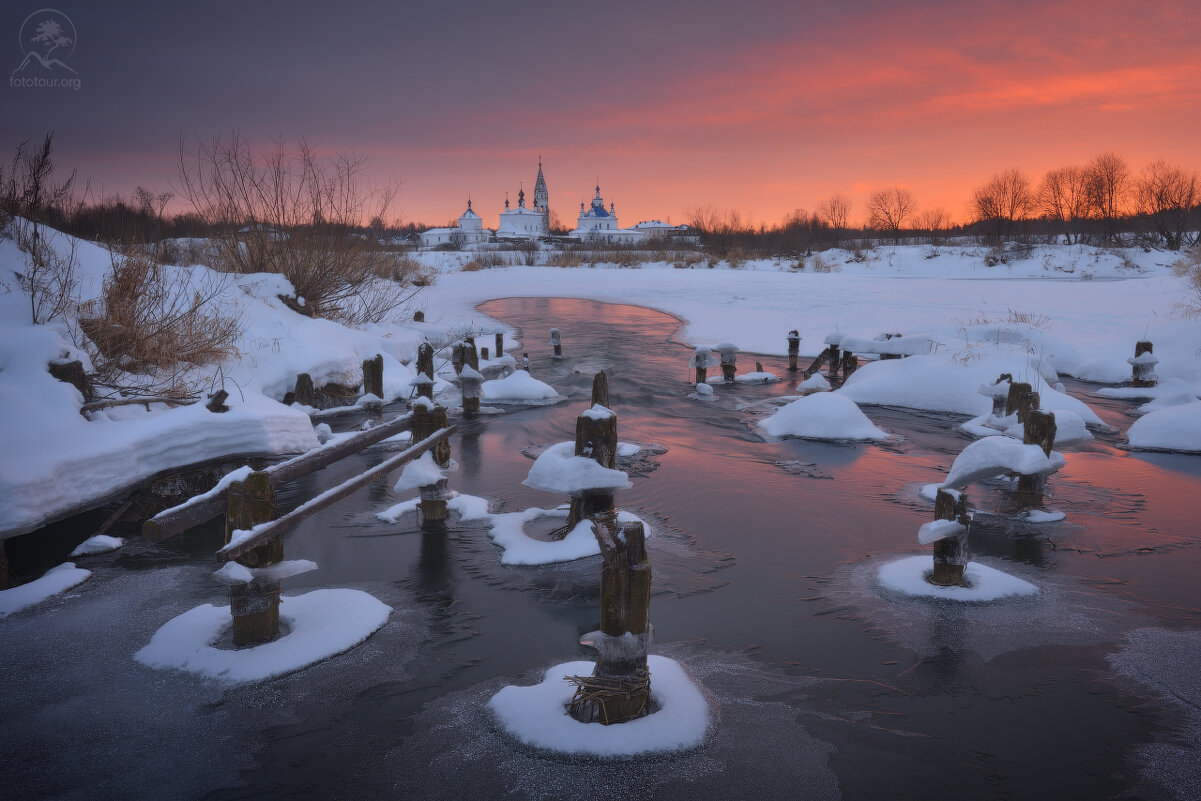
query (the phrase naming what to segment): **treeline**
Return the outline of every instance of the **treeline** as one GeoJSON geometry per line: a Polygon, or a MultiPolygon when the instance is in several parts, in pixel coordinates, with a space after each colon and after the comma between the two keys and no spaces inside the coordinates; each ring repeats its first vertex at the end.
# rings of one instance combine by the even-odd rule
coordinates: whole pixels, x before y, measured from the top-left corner
{"type": "Polygon", "coordinates": [[[737,211],[701,207],[690,210],[689,223],[700,233],[703,249],[720,257],[746,258],[788,255],[834,247],[865,248],[881,243],[939,245],[954,237],[994,246],[1010,243],[1055,243],[1130,246],[1179,250],[1197,245],[1201,228],[1201,179],[1196,171],[1156,160],[1135,173],[1120,155],[1105,152],[1087,163],[1050,170],[1036,182],[1018,168],[1000,172],[973,190],[968,203],[968,220],[957,223],[943,207],[923,209],[910,189],[896,186],[873,191],[857,215],[848,196],[837,193],[821,200],[814,211],[796,210],[776,226],[753,226],[737,211]]]}

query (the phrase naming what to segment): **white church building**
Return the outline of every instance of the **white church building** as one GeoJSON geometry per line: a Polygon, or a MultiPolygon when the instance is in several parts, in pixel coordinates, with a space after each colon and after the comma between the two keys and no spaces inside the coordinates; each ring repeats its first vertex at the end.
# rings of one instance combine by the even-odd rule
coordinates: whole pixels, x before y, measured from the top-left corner
{"type": "Polygon", "coordinates": [[[459,248],[488,242],[491,237],[491,231],[483,229],[482,220],[472,209],[471,200],[467,200],[467,209],[459,216],[457,227],[447,227],[430,229],[421,233],[420,237],[421,247],[435,247],[446,244],[451,244],[459,248]]]}

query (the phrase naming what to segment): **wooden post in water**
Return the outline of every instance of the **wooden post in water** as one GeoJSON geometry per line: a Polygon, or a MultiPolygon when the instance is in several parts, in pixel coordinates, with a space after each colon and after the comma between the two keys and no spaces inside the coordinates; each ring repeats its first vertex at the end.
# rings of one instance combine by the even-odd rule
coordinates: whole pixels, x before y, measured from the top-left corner
{"type": "Polygon", "coordinates": [[[451,363],[456,375],[461,373],[464,362],[464,353],[465,345],[461,344],[456,344],[452,346],[452,352],[451,363]]]}
{"type": "MultiPolygon", "coordinates": [[[[1045,455],[1050,456],[1057,432],[1057,426],[1053,413],[1029,410],[1024,413],[1023,426],[1023,443],[1028,445],[1033,444],[1041,447],[1045,455]]],[[[1046,474],[1027,475],[1023,474],[1018,478],[1017,495],[1020,505],[1025,508],[1034,508],[1042,503],[1046,480],[1046,474]]]]}
{"type": "Polygon", "coordinates": [[[313,382],[311,376],[306,373],[302,373],[297,376],[294,392],[295,392],[295,402],[311,407],[315,405],[315,394],[313,382]]]}
{"type": "Polygon", "coordinates": [[[788,370],[795,373],[798,369],[799,346],[801,337],[796,329],[789,331],[787,338],[788,344],[787,354],[788,352],[788,370]]]}
{"type": "MultiPolygon", "coordinates": [[[[445,529],[447,516],[448,480],[443,478],[434,484],[419,487],[420,500],[418,506],[421,514],[423,531],[440,531],[445,529]]],[[[413,406],[413,442],[419,442],[448,425],[446,409],[427,400],[419,401],[413,406]]],[[[450,463],[450,444],[448,439],[434,447],[431,452],[435,462],[441,468],[448,468],[450,463]]]]}
{"type": "MultiPolygon", "coordinates": [[[[618,445],[617,428],[617,416],[609,407],[609,392],[606,374],[602,371],[595,374],[591,397],[592,406],[577,418],[574,454],[592,459],[602,466],[614,470],[618,445]],[[608,414],[593,412],[596,406],[602,407],[608,414]]],[[[608,513],[614,511],[613,490],[589,490],[572,497],[564,536],[568,533],[582,520],[599,513],[608,513]]]]}
{"type": "Polygon", "coordinates": [[[413,315],[413,322],[425,322],[425,316],[423,311],[415,311],[413,315]]]}
{"type": "MultiPolygon", "coordinates": [[[[992,395],[993,405],[992,416],[999,418],[1006,416],[1007,395],[997,391],[992,395]]],[[[999,385],[1004,381],[1008,381],[1012,383],[1013,378],[1011,374],[1003,373],[999,377],[994,383],[994,387],[999,385]]]]}
{"type": "Polygon", "coordinates": [[[363,394],[371,394],[383,399],[383,359],[382,354],[377,354],[374,358],[364,360],[362,364],[363,370],[363,394]]]}
{"type": "Polygon", "coordinates": [[[839,345],[835,344],[829,344],[827,351],[827,377],[832,379],[837,378],[841,361],[841,351],[839,345]]]}
{"type": "Polygon", "coordinates": [[[652,634],[649,618],[651,587],[651,568],[645,545],[645,535],[642,522],[618,523],[614,511],[593,517],[594,532],[600,546],[603,563],[601,577],[601,627],[581,639],[581,643],[596,648],[599,656],[592,676],[568,677],[578,687],[569,705],[569,712],[577,721],[619,724],[644,716],[649,713],[650,681],[647,666],[647,655],[652,634]]]}
{"type": "Polygon", "coordinates": [[[521,369],[529,373],[530,362],[529,361],[528,352],[523,352],[522,356],[521,365],[521,369]]]}
{"type": "Polygon", "coordinates": [[[414,381],[417,386],[418,396],[432,400],[434,392],[434,348],[427,342],[422,342],[418,347],[416,365],[418,375],[414,381]]]}
{"type": "Polygon", "coordinates": [[[723,381],[727,383],[731,383],[735,381],[736,375],[736,361],[738,349],[734,344],[728,342],[718,343],[715,348],[720,353],[720,364],[723,381]]]}
{"type": "Polygon", "coordinates": [[[1034,392],[1031,384],[1023,382],[1011,382],[1005,404],[1006,415],[1018,414],[1019,422],[1024,422],[1026,413],[1038,409],[1040,399],[1038,393],[1034,392]]]}
{"type": "Polygon", "coordinates": [[[550,339],[555,357],[562,357],[562,344],[560,332],[557,328],[550,328],[550,339]]]}
{"type": "Polygon", "coordinates": [[[463,355],[464,359],[463,367],[459,375],[461,392],[463,401],[463,410],[465,418],[478,416],[480,405],[480,397],[482,388],[483,376],[479,371],[479,358],[474,345],[469,339],[469,344],[464,345],[463,355]]]}
{"type": "Polygon", "coordinates": [[[711,358],[709,349],[705,347],[697,347],[690,361],[690,366],[695,367],[695,384],[705,384],[707,381],[707,369],[711,358]]]}
{"type": "Polygon", "coordinates": [[[844,380],[850,377],[858,369],[858,359],[851,351],[843,351],[841,361],[842,370],[844,380]]]}
{"type": "Polygon", "coordinates": [[[1132,382],[1134,387],[1152,387],[1157,384],[1158,378],[1154,369],[1159,360],[1153,355],[1153,343],[1149,341],[1138,341],[1135,347],[1135,357],[1127,360],[1132,366],[1132,382]]]}
{"type": "MultiPolygon", "coordinates": [[[[233,643],[235,647],[249,646],[271,641],[279,637],[280,580],[257,576],[248,583],[232,585],[229,590],[233,623],[233,643]]],[[[259,524],[272,520],[275,513],[275,498],[269,475],[261,471],[250,474],[244,481],[231,483],[228,489],[225,541],[228,545],[234,530],[248,530],[259,524]]],[[[276,537],[266,544],[252,550],[235,561],[251,569],[262,568],[279,563],[283,558],[283,538],[276,537]]]]}
{"type": "Polygon", "coordinates": [[[480,346],[480,356],[481,360],[485,361],[489,361],[489,348],[485,346],[480,346]]]}
{"type": "Polygon", "coordinates": [[[499,331],[495,333],[495,354],[497,359],[504,355],[504,349],[503,345],[504,337],[504,333],[499,331]]]}
{"type": "Polygon", "coordinates": [[[966,495],[962,492],[957,492],[945,489],[938,489],[935,502],[935,520],[956,521],[963,527],[962,531],[933,541],[933,572],[930,578],[931,583],[942,586],[962,586],[964,570],[970,559],[970,553],[967,542],[967,528],[970,523],[970,517],[967,513],[966,495]]]}

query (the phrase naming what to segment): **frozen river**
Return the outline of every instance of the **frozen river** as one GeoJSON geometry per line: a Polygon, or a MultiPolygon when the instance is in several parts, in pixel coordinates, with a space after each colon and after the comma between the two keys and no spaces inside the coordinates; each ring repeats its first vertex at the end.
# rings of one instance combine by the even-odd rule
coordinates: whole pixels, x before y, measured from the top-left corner
{"type": "MultiPolygon", "coordinates": [[[[900,437],[885,445],[762,440],[753,425],[796,385],[782,358],[761,358],[783,381],[764,386],[718,386],[714,403],[690,399],[689,350],[674,338],[682,324],[668,315],[636,307],[533,298],[490,301],[481,310],[519,329],[535,375],[570,400],[460,421],[450,485],[508,512],[566,501],[521,485],[537,449],[571,437],[597,370],[607,371],[621,440],[660,447],[622,465],[634,482],[616,500],[652,525],[654,649],[686,664],[710,694],[718,725],[706,747],[677,757],[602,765],[526,752],[497,733],[482,706],[504,684],[532,683],[547,666],[590,655],[576,640],[598,625],[598,559],[542,568],[504,568],[484,526],[453,521],[447,534],[423,534],[413,515],[387,525],[374,515],[403,498],[382,482],[302,524],[286,540],[287,557],[317,561],[320,570],[284,581],[285,595],[323,586],[361,588],[396,609],[384,629],[348,653],[275,681],[232,688],[184,674],[149,670],[131,658],[164,621],[200,603],[223,603],[223,588],[210,577],[221,535],[215,524],[158,546],[136,540],[115,553],[81,562],[96,574],[68,598],[0,622],[0,757],[2,798],[565,798],[585,793],[600,798],[1018,798],[1201,798],[1201,700],[1195,668],[1201,655],[1200,456],[1124,453],[1114,432],[1065,450],[1068,466],[1049,478],[1046,507],[1066,513],[1065,522],[1037,525],[1014,521],[1002,486],[972,487],[971,549],[978,559],[1040,586],[1037,599],[986,606],[948,606],[889,597],[874,586],[875,567],[891,559],[923,552],[915,533],[933,514],[918,488],[941,479],[970,438],[956,430],[961,417],[864,406],[873,423],[900,437]],[[551,325],[563,331],[566,358],[554,361],[544,340],[551,325]]],[[[85,519],[56,529],[12,559],[46,567],[60,562],[96,523],[85,519]]],[[[283,495],[290,506],[386,457],[376,448],[299,482],[283,495]]],[[[1129,427],[1128,403],[1091,397],[1085,384],[1067,386],[1117,430],[1129,427]]],[[[756,356],[742,354],[739,371],[752,370],[756,356]]]]}

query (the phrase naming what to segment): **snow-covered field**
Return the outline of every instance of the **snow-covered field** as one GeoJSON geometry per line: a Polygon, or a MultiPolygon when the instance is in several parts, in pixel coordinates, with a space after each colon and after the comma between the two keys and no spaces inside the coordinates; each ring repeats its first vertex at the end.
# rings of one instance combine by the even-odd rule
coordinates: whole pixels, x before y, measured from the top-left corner
{"type": "MultiPolygon", "coordinates": [[[[816,355],[831,332],[868,340],[887,331],[917,336],[932,353],[903,361],[866,363],[841,392],[853,401],[984,414],[991,404],[977,389],[1003,370],[1038,384],[1046,407],[1071,410],[1090,423],[1088,408],[1052,389],[1059,373],[1114,385],[1128,379],[1135,340],[1153,340],[1159,375],[1173,390],[1151,399],[1163,406],[1148,413],[1131,437],[1139,447],[1201,450],[1201,419],[1190,402],[1201,394],[1201,325],[1176,314],[1186,286],[1170,269],[1175,254],[1129,250],[1110,252],[1079,246],[1036,247],[1027,259],[986,267],[983,248],[945,248],[933,259],[929,247],[880,247],[861,262],[838,250],[822,254],[823,273],[785,261],[752,261],[741,267],[677,269],[663,261],[628,270],[602,265],[575,268],[511,267],[463,272],[461,254],[427,253],[418,256],[441,271],[434,284],[420,292],[411,308],[425,311],[425,324],[402,321],[356,329],[295,313],[278,298],[292,290],[279,275],[227,276],[217,304],[243,321],[236,355],[210,370],[213,386],[229,390],[231,412],[215,415],[202,407],[126,407],[86,419],[78,413],[83,399],[74,388],[51,378],[45,367],[53,359],[84,357],[59,325],[33,326],[28,322],[28,298],[18,290],[0,296],[0,506],[0,533],[26,532],[168,469],[233,454],[298,452],[318,444],[307,413],[278,403],[303,371],[317,383],[360,384],[362,360],[383,353],[386,400],[410,395],[416,346],[425,338],[438,341],[469,326],[490,331],[500,325],[474,309],[481,301],[512,296],[577,297],[654,307],[683,319],[682,340],[700,346],[730,340],[745,352],[783,355],[789,329],[800,330],[802,355],[816,355]]],[[[91,243],[78,242],[80,301],[96,299],[112,262],[109,252],[91,243]]],[[[8,287],[23,261],[12,240],[0,241],[0,270],[8,287]]],[[[525,400],[531,387],[485,386],[489,401],[525,400]]],[[[177,281],[196,283],[214,277],[205,267],[174,267],[177,281]]],[[[524,349],[547,348],[540,332],[527,331],[524,349]]],[[[539,385],[539,400],[554,399],[554,389],[539,385]]]]}

